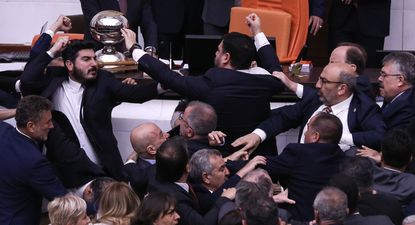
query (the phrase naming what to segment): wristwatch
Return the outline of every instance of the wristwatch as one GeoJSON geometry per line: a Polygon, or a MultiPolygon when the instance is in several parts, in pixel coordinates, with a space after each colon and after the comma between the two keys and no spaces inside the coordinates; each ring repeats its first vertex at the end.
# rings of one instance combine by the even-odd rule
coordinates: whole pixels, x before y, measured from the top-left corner
{"type": "Polygon", "coordinates": [[[133,50],[138,49],[142,49],[142,48],[138,43],[134,43],[130,48],[129,51],[131,54],[132,56],[133,50]]]}

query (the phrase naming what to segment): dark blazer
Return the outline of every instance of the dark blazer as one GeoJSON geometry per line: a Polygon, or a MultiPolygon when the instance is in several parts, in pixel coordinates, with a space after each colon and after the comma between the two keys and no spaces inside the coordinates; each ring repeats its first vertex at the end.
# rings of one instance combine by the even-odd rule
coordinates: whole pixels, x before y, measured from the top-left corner
{"type": "Polygon", "coordinates": [[[66,194],[66,191],[58,179],[53,172],[51,166],[46,158],[42,154],[38,144],[20,133],[8,123],[0,122],[0,147],[2,155],[0,159],[0,224],[32,225],[38,225],[40,218],[42,197],[52,200],[54,198],[66,194]]]}
{"type": "MultiPolygon", "coordinates": [[[[113,133],[111,121],[111,113],[113,108],[121,102],[144,102],[157,96],[156,83],[152,82],[146,84],[132,85],[123,84],[118,80],[114,78],[113,74],[103,70],[99,70],[95,81],[85,84],[85,90],[83,96],[83,100],[81,104],[83,109],[83,118],[81,118],[81,123],[84,128],[93,147],[105,171],[117,179],[122,180],[126,178],[123,172],[123,163],[117,146],[117,142],[113,133]]],[[[48,54],[43,53],[26,66],[21,78],[21,87],[24,95],[31,94],[36,94],[41,95],[50,99],[57,88],[61,86],[62,82],[68,78],[68,74],[55,74],[44,76],[43,72],[47,65],[51,60],[48,54]]],[[[72,129],[72,127],[63,127],[61,123],[57,121],[61,126],[62,130],[66,131],[72,129]]]]}
{"type": "Polygon", "coordinates": [[[391,130],[395,128],[400,128],[405,129],[409,125],[411,120],[415,115],[415,93],[414,88],[409,88],[393,101],[390,103],[385,103],[382,107],[382,117],[386,124],[387,130],[391,130]]]}
{"type": "Polygon", "coordinates": [[[323,0],[309,0],[309,6],[310,16],[317,16],[323,19],[324,21],[325,17],[325,1],[323,0]]]}
{"type": "Polygon", "coordinates": [[[410,203],[415,197],[415,175],[407,173],[402,173],[394,171],[380,167],[374,167],[374,177],[373,175],[374,182],[374,189],[379,192],[391,195],[398,199],[404,206],[410,203]]]}
{"type": "Polygon", "coordinates": [[[237,175],[233,175],[219,188],[215,191],[211,192],[205,187],[201,184],[192,184],[193,186],[194,191],[200,203],[200,208],[201,214],[204,214],[208,212],[212,207],[215,203],[216,200],[220,197],[223,192],[223,189],[231,188],[236,186],[236,184],[242,179],[237,175]]]}
{"type": "Polygon", "coordinates": [[[397,199],[390,195],[383,194],[377,193],[378,194],[366,193],[360,193],[360,198],[358,202],[358,207],[360,214],[364,216],[383,215],[388,216],[394,224],[401,224],[404,217],[402,209],[402,205],[397,199]]]}
{"type": "Polygon", "coordinates": [[[356,8],[353,4],[347,5],[343,4],[341,0],[334,0],[331,7],[330,12],[331,26],[344,27],[345,31],[350,31],[351,27],[345,26],[347,24],[354,26],[357,22],[358,31],[364,35],[368,36],[377,37],[384,37],[389,35],[390,15],[391,0],[357,0],[358,7],[356,8]]]}
{"type": "MultiPolygon", "coordinates": [[[[371,99],[367,95],[360,92],[355,92],[349,107],[347,124],[351,133],[352,133],[354,144],[359,147],[362,145],[368,146],[374,149],[379,149],[381,141],[385,132],[386,127],[382,119],[379,106],[371,99]]],[[[302,100],[293,105],[285,106],[272,110],[272,116],[258,126],[261,129],[267,134],[267,138],[272,138],[280,133],[299,126],[301,127],[299,134],[299,140],[307,122],[316,110],[323,104],[320,100],[317,91],[305,88],[304,96],[302,100]]]]}
{"type": "Polygon", "coordinates": [[[54,128],[49,132],[48,139],[45,144],[47,148],[47,158],[51,163],[55,170],[55,172],[66,188],[77,188],[82,186],[92,180],[98,177],[105,176],[105,174],[101,167],[91,161],[81,147],[65,136],[65,135],[56,122],[54,124],[54,128]]]}
{"type": "Polygon", "coordinates": [[[187,0],[171,0],[167,1],[163,0],[152,0],[151,3],[153,11],[154,18],[157,25],[158,34],[159,33],[172,34],[179,33],[183,27],[185,23],[186,10],[187,0]]]}
{"type": "MultiPolygon", "coordinates": [[[[128,6],[126,16],[128,20],[129,26],[136,34],[139,26],[144,38],[145,46],[152,46],[157,47],[157,26],[154,20],[151,7],[150,0],[128,0],[127,4],[128,6]]],[[[84,16],[85,26],[85,38],[92,41],[92,37],[89,30],[90,22],[95,15],[99,12],[105,10],[112,10],[121,11],[117,0],[81,0],[81,5],[84,16]]]]}
{"type": "Polygon", "coordinates": [[[179,225],[214,225],[218,223],[218,213],[221,206],[225,203],[230,201],[228,198],[220,197],[216,200],[215,204],[212,207],[207,213],[202,216],[199,210],[199,202],[195,201],[192,196],[181,187],[175,183],[161,182],[155,179],[150,184],[149,188],[149,192],[165,192],[170,194],[176,198],[177,202],[176,210],[180,217],[179,225]]]}
{"type": "MultiPolygon", "coordinates": [[[[207,103],[213,106],[216,111],[218,118],[217,130],[220,130],[227,134],[226,142],[231,143],[237,138],[253,131],[259,123],[269,116],[270,110],[270,102],[273,95],[283,90],[283,84],[276,78],[272,76],[262,75],[256,75],[240,72],[235,70],[220,68],[213,68],[209,70],[202,76],[184,76],[172,71],[164,64],[148,55],[145,55],[139,59],[139,68],[149,74],[152,78],[178,93],[192,100],[199,100],[207,103]]],[[[275,140],[270,140],[259,147],[257,154],[276,154],[275,140]]],[[[271,50],[270,56],[275,58],[275,54],[270,46],[271,50]]]]}
{"type": "Polygon", "coordinates": [[[390,219],[386,216],[381,215],[375,216],[363,216],[359,214],[353,214],[347,216],[344,222],[344,225],[394,225],[390,219]]]}
{"type": "Polygon", "coordinates": [[[235,1],[233,0],[205,0],[203,9],[202,18],[204,22],[210,24],[221,27],[224,27],[228,25],[230,20],[230,13],[231,9],[234,5],[235,1]]]}
{"type": "Polygon", "coordinates": [[[128,180],[130,184],[133,189],[141,199],[144,197],[147,192],[149,182],[155,179],[155,165],[152,165],[148,162],[140,158],[139,158],[136,163],[129,163],[124,165],[124,169],[126,172],[128,176],[128,180]]]}
{"type": "Polygon", "coordinates": [[[267,157],[267,163],[265,168],[269,173],[273,180],[282,179],[286,179],[286,188],[288,188],[289,198],[295,200],[297,204],[291,205],[279,205],[284,208],[292,215],[293,219],[301,221],[310,221],[314,219],[314,215],[312,206],[314,199],[317,194],[327,183],[331,176],[338,171],[338,166],[345,156],[343,152],[337,144],[310,143],[312,144],[288,144],[279,156],[267,157]]]}
{"type": "Polygon", "coordinates": [[[189,158],[197,151],[201,149],[208,148],[212,148],[209,144],[208,140],[206,139],[207,140],[197,139],[199,140],[194,139],[192,140],[188,140],[186,141],[187,143],[189,158]]]}

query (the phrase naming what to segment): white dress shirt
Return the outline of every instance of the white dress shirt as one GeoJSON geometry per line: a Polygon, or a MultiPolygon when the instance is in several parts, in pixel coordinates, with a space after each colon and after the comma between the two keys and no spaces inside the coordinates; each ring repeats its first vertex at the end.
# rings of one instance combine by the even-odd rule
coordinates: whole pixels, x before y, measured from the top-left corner
{"type": "Polygon", "coordinates": [[[81,83],[76,82],[72,80],[68,77],[68,80],[64,81],[60,87],[59,86],[53,95],[52,102],[55,110],[59,111],[65,114],[71,124],[78,139],[80,143],[80,147],[83,148],[90,160],[99,165],[99,160],[87,135],[80,121],[81,106],[82,98],[84,90],[81,83]]]}

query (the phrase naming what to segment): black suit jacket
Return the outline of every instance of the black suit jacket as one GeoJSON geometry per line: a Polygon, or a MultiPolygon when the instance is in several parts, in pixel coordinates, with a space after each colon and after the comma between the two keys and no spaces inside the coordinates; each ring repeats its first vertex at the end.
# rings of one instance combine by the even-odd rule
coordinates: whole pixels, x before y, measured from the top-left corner
{"type": "Polygon", "coordinates": [[[82,186],[92,180],[98,177],[105,176],[105,174],[101,167],[91,161],[81,147],[80,149],[79,143],[74,143],[71,139],[67,138],[60,128],[58,124],[54,122],[54,128],[49,132],[48,139],[45,144],[47,148],[47,157],[48,159],[54,167],[56,173],[66,188],[77,188],[82,186]]]}
{"type": "Polygon", "coordinates": [[[178,185],[174,183],[165,182],[161,182],[155,179],[150,184],[149,188],[149,192],[165,192],[170,194],[176,198],[177,202],[176,210],[180,216],[179,225],[214,225],[218,223],[218,214],[219,210],[222,205],[230,200],[227,198],[221,197],[217,199],[215,203],[212,207],[207,213],[202,216],[199,210],[199,204],[193,199],[191,195],[178,185]]]}
{"type": "MultiPolygon", "coordinates": [[[[128,6],[126,16],[128,20],[129,26],[135,33],[137,33],[139,25],[145,42],[145,46],[152,46],[157,47],[157,26],[154,20],[152,12],[150,0],[128,0],[127,4],[128,6]]],[[[117,0],[81,0],[81,5],[84,16],[85,24],[85,35],[86,39],[93,40],[89,30],[90,22],[95,15],[99,12],[105,10],[112,10],[121,11],[117,0]]]]}
{"type": "Polygon", "coordinates": [[[365,217],[359,214],[354,214],[352,215],[348,215],[345,220],[344,225],[393,225],[392,221],[386,216],[379,215],[377,216],[365,216],[365,217]]]}
{"type": "Polygon", "coordinates": [[[411,120],[415,115],[415,92],[413,87],[403,92],[400,96],[395,99],[390,103],[384,103],[382,107],[382,117],[386,124],[388,130],[396,128],[400,128],[405,129],[409,125],[411,120]]]}
{"type": "Polygon", "coordinates": [[[366,193],[360,193],[360,198],[358,203],[358,207],[360,214],[364,216],[383,215],[388,216],[394,224],[401,224],[404,218],[402,209],[402,205],[397,199],[392,196],[384,194],[376,193],[378,194],[366,193]]]}
{"type": "Polygon", "coordinates": [[[284,179],[287,183],[286,188],[288,188],[289,198],[295,200],[297,204],[291,205],[281,205],[280,207],[287,209],[295,220],[304,221],[310,221],[314,219],[313,207],[312,207],[314,199],[317,194],[327,183],[331,176],[338,171],[338,166],[345,156],[343,152],[337,144],[311,143],[313,144],[288,144],[279,156],[271,157],[267,157],[267,163],[265,168],[269,173],[273,180],[280,179],[284,179]]]}
{"type": "Polygon", "coordinates": [[[334,27],[342,27],[347,31],[352,31],[353,28],[357,24],[359,32],[366,36],[379,37],[384,37],[389,35],[390,15],[391,0],[357,0],[358,7],[357,8],[352,4],[348,5],[344,4],[341,0],[332,0],[332,6],[330,10],[330,25],[334,27]],[[352,28],[349,25],[353,26],[352,28]]]}
{"type": "MultiPolygon", "coordinates": [[[[111,118],[112,109],[121,102],[144,102],[157,96],[156,83],[152,82],[147,84],[131,85],[123,84],[118,80],[114,78],[113,74],[99,69],[96,80],[86,84],[82,102],[83,114],[82,125],[105,171],[117,179],[124,180],[126,177],[123,171],[123,163],[117,146],[117,142],[113,133],[111,118]]],[[[31,94],[37,94],[51,99],[57,88],[68,78],[68,74],[55,74],[44,76],[43,72],[47,65],[51,60],[50,55],[43,53],[27,65],[21,77],[21,87],[24,95],[31,94]]],[[[64,127],[57,121],[61,126],[62,130],[73,129],[72,127],[64,127]]]]}
{"type": "MultiPolygon", "coordinates": [[[[270,102],[273,95],[283,90],[283,85],[277,78],[267,75],[258,75],[250,74],[234,70],[221,68],[213,68],[209,70],[202,76],[184,76],[172,71],[164,64],[148,55],[145,55],[139,59],[139,67],[157,81],[176,92],[193,100],[199,100],[210,104],[216,111],[218,117],[217,130],[220,130],[227,134],[226,142],[231,143],[237,138],[253,131],[259,123],[269,116],[270,110],[270,102]]],[[[276,154],[275,140],[269,140],[258,148],[255,154],[276,154]]],[[[269,57],[275,59],[275,53],[268,44],[267,48],[270,48],[269,57]]]]}
{"type": "Polygon", "coordinates": [[[224,27],[228,25],[230,20],[230,13],[231,9],[234,5],[235,1],[233,0],[205,0],[204,5],[202,16],[203,21],[206,23],[221,27],[224,27]]]}
{"type": "Polygon", "coordinates": [[[155,165],[152,165],[148,162],[140,158],[139,158],[136,163],[128,163],[124,165],[124,169],[127,173],[130,184],[133,189],[141,199],[144,197],[147,192],[149,182],[155,179],[155,165]]]}
{"type": "Polygon", "coordinates": [[[38,225],[40,220],[42,197],[52,200],[56,197],[63,195],[67,193],[61,183],[53,172],[52,168],[48,160],[42,154],[39,145],[32,140],[18,132],[14,127],[4,122],[0,122],[0,146],[2,158],[0,158],[0,224],[34,225],[38,225]]]}

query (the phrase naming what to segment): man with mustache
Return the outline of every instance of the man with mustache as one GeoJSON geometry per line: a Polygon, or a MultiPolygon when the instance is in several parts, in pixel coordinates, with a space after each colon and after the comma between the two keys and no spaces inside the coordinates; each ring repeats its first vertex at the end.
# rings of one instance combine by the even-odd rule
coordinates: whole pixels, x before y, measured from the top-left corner
{"type": "Polygon", "coordinates": [[[66,135],[80,147],[84,149],[88,157],[95,163],[101,166],[108,175],[120,180],[125,180],[126,176],[123,171],[123,164],[112,129],[111,116],[112,109],[121,102],[144,102],[157,96],[157,84],[153,82],[136,85],[125,84],[114,78],[113,74],[103,70],[99,70],[95,59],[94,44],[86,41],[75,41],[68,45],[68,40],[59,40],[49,51],[41,53],[27,65],[21,77],[21,86],[23,94],[31,93],[41,95],[50,99],[53,103],[55,111],[54,116],[66,135]],[[67,74],[58,73],[44,76],[43,71],[51,60],[61,51],[67,74]]]}
{"type": "Polygon", "coordinates": [[[380,89],[380,94],[384,99],[382,107],[382,117],[386,124],[388,130],[396,128],[404,128],[409,125],[410,120],[415,116],[415,95],[413,87],[415,80],[415,56],[407,52],[394,52],[387,55],[383,60],[383,66],[381,70],[380,75],[378,78],[380,89]]]}
{"type": "Polygon", "coordinates": [[[244,149],[255,149],[258,144],[268,138],[273,138],[278,134],[293,128],[301,126],[299,139],[300,143],[304,143],[304,135],[307,130],[306,125],[312,116],[321,111],[327,112],[337,116],[341,121],[343,125],[343,133],[339,144],[343,151],[354,149],[363,145],[378,148],[385,131],[385,125],[382,120],[380,110],[376,103],[366,95],[356,90],[356,79],[357,75],[349,65],[344,63],[330,63],[323,70],[316,85],[317,91],[312,91],[302,98],[302,100],[295,104],[274,109],[271,116],[257,127],[253,132],[238,139],[231,145],[236,146],[240,146],[244,145],[244,149]]]}

